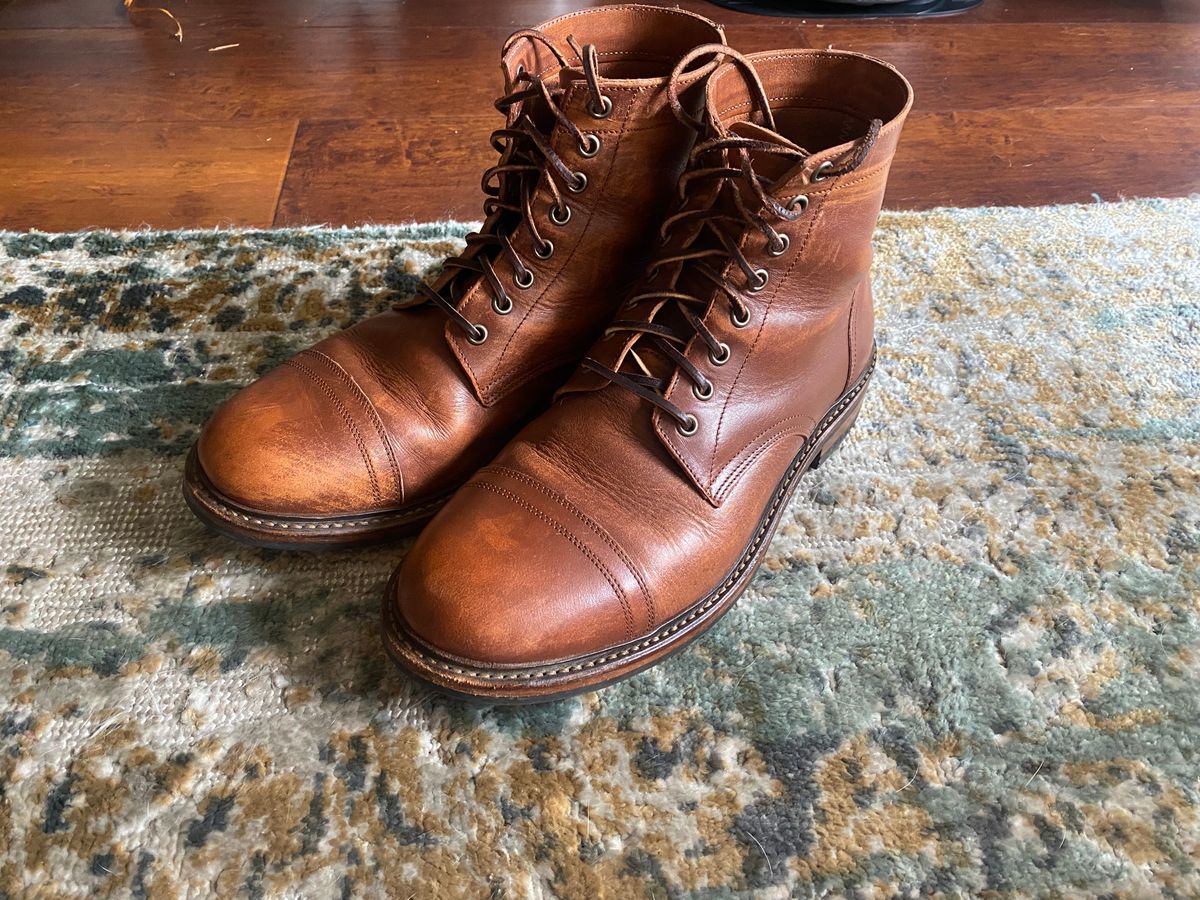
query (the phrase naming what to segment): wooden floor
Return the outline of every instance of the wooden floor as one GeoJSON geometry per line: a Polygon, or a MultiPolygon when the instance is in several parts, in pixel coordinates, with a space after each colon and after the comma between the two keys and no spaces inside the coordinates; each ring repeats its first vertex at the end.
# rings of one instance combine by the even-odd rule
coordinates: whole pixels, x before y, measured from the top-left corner
{"type": "MultiPolygon", "coordinates": [[[[171,39],[172,24],[160,14],[144,13],[129,21],[119,0],[0,0],[0,228],[159,227],[384,222],[480,217],[478,174],[494,157],[486,138],[501,121],[491,104],[499,85],[498,50],[507,32],[587,4],[586,0],[161,0],[183,23],[183,43],[171,39]]],[[[937,20],[803,21],[737,15],[699,0],[679,1],[726,24],[729,41],[742,50],[831,46],[868,52],[897,64],[915,85],[917,102],[894,167],[887,204],[893,208],[994,204],[1036,204],[1140,196],[1178,196],[1200,191],[1200,1],[1173,0],[989,0],[970,14],[937,20]]]]}

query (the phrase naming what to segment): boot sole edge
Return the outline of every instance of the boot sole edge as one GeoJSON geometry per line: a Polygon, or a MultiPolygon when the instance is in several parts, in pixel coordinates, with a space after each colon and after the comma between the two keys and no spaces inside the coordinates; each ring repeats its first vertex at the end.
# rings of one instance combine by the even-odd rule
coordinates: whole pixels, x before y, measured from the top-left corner
{"type": "Polygon", "coordinates": [[[191,511],[208,527],[241,543],[263,548],[316,550],[360,547],[410,535],[420,530],[449,499],[451,492],[407,509],[337,517],[273,516],[245,508],[223,495],[208,481],[199,462],[196,447],[192,446],[188,455],[182,480],[183,497],[191,511]]]}

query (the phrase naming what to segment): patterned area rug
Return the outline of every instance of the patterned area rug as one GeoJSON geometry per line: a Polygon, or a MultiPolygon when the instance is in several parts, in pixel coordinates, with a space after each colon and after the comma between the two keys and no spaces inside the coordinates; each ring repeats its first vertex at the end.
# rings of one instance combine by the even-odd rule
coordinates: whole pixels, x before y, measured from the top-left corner
{"type": "Polygon", "coordinates": [[[1200,574],[1200,199],[1021,210],[957,210],[884,215],[877,239],[881,362],[861,418],[837,457],[803,483],[752,589],[712,633],[666,664],[602,693],[522,711],[462,707],[417,688],[387,664],[375,633],[384,580],[407,548],[308,556],[246,549],[206,532],[185,509],[178,488],[184,452],[217,402],[300,347],[379,308],[459,245],[465,227],[0,236],[0,896],[577,897],[1200,895],[1200,574]]]}

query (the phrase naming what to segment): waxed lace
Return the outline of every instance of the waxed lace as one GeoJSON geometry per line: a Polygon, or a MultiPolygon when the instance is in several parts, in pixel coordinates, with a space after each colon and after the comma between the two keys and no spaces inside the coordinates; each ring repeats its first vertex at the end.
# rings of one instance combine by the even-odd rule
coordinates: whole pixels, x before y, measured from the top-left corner
{"type": "MultiPolygon", "coordinates": [[[[500,314],[512,310],[512,301],[494,267],[502,257],[511,265],[518,288],[532,284],[532,272],[513,246],[512,237],[518,228],[526,228],[535,248],[552,247],[538,230],[532,202],[543,172],[549,173],[546,183],[551,196],[551,215],[570,214],[562,188],[578,193],[587,183],[581,173],[573,172],[552,147],[547,133],[537,126],[534,116],[547,111],[586,151],[595,139],[577,126],[558,104],[565,89],[548,85],[542,77],[519,68],[506,87],[507,93],[494,102],[496,109],[507,116],[513,108],[519,109],[514,121],[491,133],[491,145],[500,155],[499,161],[484,172],[481,181],[485,220],[479,232],[467,234],[465,251],[444,261],[443,269],[454,273],[438,290],[423,282],[417,287],[421,297],[439,307],[473,341],[480,342],[487,337],[486,329],[463,316],[458,305],[476,278],[481,277],[491,293],[493,306],[500,314]]],[[[601,93],[598,77],[598,55],[593,45],[578,46],[571,37],[567,40],[580,58],[589,95],[589,107],[598,118],[611,110],[611,100],[601,93]]],[[[565,69],[569,63],[540,31],[523,31],[513,35],[509,44],[524,37],[545,44],[565,69]]]]}

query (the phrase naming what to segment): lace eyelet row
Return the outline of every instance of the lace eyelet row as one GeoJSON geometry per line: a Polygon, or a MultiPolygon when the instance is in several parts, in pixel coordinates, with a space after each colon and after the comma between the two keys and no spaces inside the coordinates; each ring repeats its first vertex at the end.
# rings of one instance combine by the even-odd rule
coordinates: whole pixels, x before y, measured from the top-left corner
{"type": "MultiPolygon", "coordinates": [[[[723,366],[730,360],[732,355],[730,347],[721,341],[718,345],[718,350],[716,354],[709,352],[709,359],[712,364],[718,367],[723,366]]],[[[685,437],[693,435],[697,432],[699,424],[697,417],[692,414],[687,414],[686,418],[676,425],[678,433],[685,437]]],[[[702,384],[694,384],[692,390],[697,399],[704,401],[711,399],[715,392],[715,386],[713,382],[707,380],[702,384]]]]}
{"type": "MultiPolygon", "coordinates": [[[[576,149],[582,158],[593,158],[600,152],[602,145],[600,137],[594,133],[582,132],[576,149]]],[[[612,114],[614,107],[611,97],[601,95],[597,103],[588,102],[587,111],[593,118],[604,119],[612,114]]],[[[563,227],[571,220],[572,211],[569,205],[561,202],[550,208],[549,219],[555,226],[563,227]]],[[[523,290],[531,288],[536,280],[532,269],[523,266],[513,276],[514,285],[523,290]]],[[[481,323],[475,323],[466,335],[467,341],[473,345],[481,345],[487,341],[489,334],[487,327],[481,323]]],[[[506,316],[514,310],[514,303],[506,293],[492,300],[492,309],[497,315],[506,316]]],[[[575,171],[566,186],[569,191],[576,194],[581,193],[588,187],[588,177],[583,171],[575,171]]],[[[547,260],[554,254],[555,246],[551,240],[545,240],[532,251],[538,259],[547,260]]],[[[525,74],[524,64],[517,64],[515,78],[525,74]]]]}

